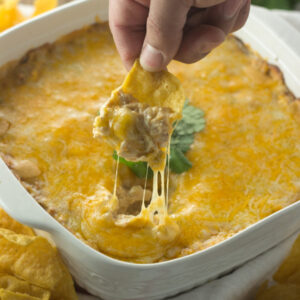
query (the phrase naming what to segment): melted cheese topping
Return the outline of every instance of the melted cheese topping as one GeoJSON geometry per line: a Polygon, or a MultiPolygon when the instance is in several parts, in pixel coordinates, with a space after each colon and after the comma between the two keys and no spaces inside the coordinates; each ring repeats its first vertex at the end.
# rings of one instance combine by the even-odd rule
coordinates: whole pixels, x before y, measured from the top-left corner
{"type": "MultiPolygon", "coordinates": [[[[38,50],[37,55],[25,62],[11,75],[0,81],[0,114],[10,122],[10,128],[0,139],[0,151],[18,159],[29,159],[37,164],[42,174],[27,183],[27,187],[40,203],[59,221],[77,236],[96,249],[119,259],[145,263],[175,258],[206,248],[227,238],[250,225],[299,199],[300,181],[300,136],[299,105],[292,98],[275,69],[270,67],[260,58],[250,52],[232,37],[205,59],[192,65],[186,65],[175,62],[169,68],[181,81],[192,104],[205,110],[207,124],[204,131],[196,135],[195,141],[187,155],[193,166],[189,171],[180,175],[170,174],[170,184],[168,218],[171,226],[159,226],[154,228],[144,216],[135,218],[136,222],[124,225],[112,221],[109,202],[113,193],[116,164],[112,158],[113,149],[103,141],[93,139],[92,132],[93,121],[99,106],[99,101],[104,103],[112,90],[119,86],[125,74],[107,25],[99,25],[70,36],[50,47],[38,50]]],[[[124,186],[143,185],[144,181],[136,178],[126,167],[119,165],[118,182],[124,186]]]]}

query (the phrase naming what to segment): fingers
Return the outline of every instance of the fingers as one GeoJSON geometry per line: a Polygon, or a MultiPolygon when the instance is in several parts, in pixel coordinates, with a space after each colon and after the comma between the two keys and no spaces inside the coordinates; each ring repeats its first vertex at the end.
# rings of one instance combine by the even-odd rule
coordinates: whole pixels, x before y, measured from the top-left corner
{"type": "Polygon", "coordinates": [[[143,67],[149,71],[158,71],[164,69],[173,58],[188,63],[194,62],[202,58],[213,49],[225,40],[225,35],[238,29],[243,26],[247,19],[249,12],[251,0],[132,0],[110,0],[109,13],[110,27],[118,50],[126,68],[129,70],[135,60],[140,56],[140,60],[143,67]]]}
{"type": "Polygon", "coordinates": [[[139,2],[130,0],[110,0],[109,7],[109,23],[112,34],[117,48],[120,54],[122,60],[128,71],[130,69],[135,59],[139,57],[142,47],[145,36],[146,30],[146,22],[148,14],[147,1],[145,0],[139,0],[139,2]]]}
{"type": "MultiPolygon", "coordinates": [[[[193,48],[193,43],[197,48],[189,50],[184,46],[178,54],[179,48],[182,42],[183,31],[189,10],[192,6],[202,8],[212,7],[224,2],[226,0],[152,0],[150,3],[150,10],[147,25],[146,36],[140,60],[143,68],[149,71],[158,71],[164,69],[177,53],[178,57],[184,57],[184,53],[189,53],[189,60],[194,60],[201,55],[202,51],[206,49],[212,50],[213,45],[220,43],[224,39],[220,31],[216,29],[217,33],[213,34],[211,38],[213,40],[217,36],[217,41],[210,42],[209,38],[205,45],[201,45],[201,41],[205,39],[200,37],[200,33],[204,33],[204,27],[198,29],[190,32],[185,38],[186,42],[191,44],[191,48],[193,48]]],[[[203,36],[207,37],[212,30],[203,36]]]]}
{"type": "Polygon", "coordinates": [[[140,60],[142,67],[149,71],[159,71],[164,69],[177,52],[181,43],[183,33],[183,29],[186,21],[186,17],[190,7],[186,3],[190,1],[174,0],[152,0],[150,3],[150,7],[149,16],[147,22],[147,30],[144,44],[140,60]]]}
{"type": "Polygon", "coordinates": [[[248,17],[250,8],[251,0],[227,0],[226,2],[219,5],[215,7],[208,9],[207,17],[206,22],[214,26],[216,26],[223,30],[226,35],[237,30],[242,27],[245,23],[248,17]]]}
{"type": "Polygon", "coordinates": [[[247,0],[227,0],[224,4],[220,5],[221,10],[222,8],[222,13],[225,20],[232,20],[237,14],[243,6],[244,4],[247,0]]]}
{"type": "Polygon", "coordinates": [[[188,30],[185,34],[180,47],[175,57],[175,59],[185,63],[193,63],[203,58],[212,50],[224,41],[226,36],[222,30],[216,27],[209,25],[201,25],[188,30]]]}
{"type": "Polygon", "coordinates": [[[250,0],[227,0],[227,1],[216,6],[203,10],[195,10],[189,13],[189,18],[187,21],[187,26],[182,41],[181,45],[174,59],[176,59],[185,63],[192,63],[197,61],[204,57],[225,40],[227,34],[236,30],[243,26],[249,14],[250,0]]]}
{"type": "Polygon", "coordinates": [[[207,23],[214,26],[219,27],[226,35],[233,31],[236,22],[239,16],[239,13],[241,9],[244,5],[247,0],[227,0],[226,2],[221,4],[216,7],[215,7],[208,9],[207,18],[207,23]]]}
{"type": "Polygon", "coordinates": [[[236,31],[242,27],[246,22],[249,15],[250,10],[251,0],[248,0],[241,9],[238,16],[237,20],[236,20],[232,30],[232,32],[236,31]]]}
{"type": "MultiPolygon", "coordinates": [[[[203,24],[205,24],[217,26],[225,32],[229,33],[231,28],[234,27],[235,21],[241,12],[244,7],[250,6],[251,1],[243,0],[227,0],[227,1],[216,6],[205,9],[199,9],[195,8],[191,9],[188,15],[187,24],[188,27],[194,27],[203,24]]],[[[241,19],[238,21],[242,21],[241,19]]]]}

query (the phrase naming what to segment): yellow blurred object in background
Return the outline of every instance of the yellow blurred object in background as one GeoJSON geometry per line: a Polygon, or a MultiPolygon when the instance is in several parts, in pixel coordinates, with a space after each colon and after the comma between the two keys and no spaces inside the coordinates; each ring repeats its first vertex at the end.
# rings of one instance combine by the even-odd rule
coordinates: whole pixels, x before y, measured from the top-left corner
{"type": "Polygon", "coordinates": [[[2,31],[24,20],[24,18],[19,11],[17,7],[18,3],[18,0],[0,0],[0,31],[2,31]]]}
{"type": "MultiPolygon", "coordinates": [[[[19,10],[18,5],[19,4],[19,0],[0,0],[0,32],[5,30],[27,19],[19,10]]],[[[35,9],[33,14],[32,17],[38,15],[54,8],[58,5],[58,1],[56,0],[36,0],[34,3],[35,9]]]]}
{"type": "Polygon", "coordinates": [[[283,262],[273,277],[275,284],[271,286],[268,286],[268,282],[265,282],[260,289],[257,296],[256,300],[280,300],[284,299],[291,300],[300,300],[300,235],[299,235],[293,246],[293,247],[289,255],[283,262]]]}
{"type": "Polygon", "coordinates": [[[34,4],[35,8],[35,11],[33,16],[35,16],[43,13],[54,8],[58,5],[58,1],[56,0],[35,0],[34,4]]]}

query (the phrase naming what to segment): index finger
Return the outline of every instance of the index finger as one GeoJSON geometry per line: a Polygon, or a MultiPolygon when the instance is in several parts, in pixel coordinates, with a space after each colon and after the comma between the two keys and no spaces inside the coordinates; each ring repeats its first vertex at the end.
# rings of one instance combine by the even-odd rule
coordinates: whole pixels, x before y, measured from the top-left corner
{"type": "Polygon", "coordinates": [[[146,22],[148,14],[148,8],[144,5],[148,2],[145,0],[139,0],[135,1],[129,0],[110,0],[109,5],[109,23],[112,34],[117,48],[120,54],[122,60],[127,69],[129,70],[135,60],[140,54],[145,36],[146,30],[146,22]]]}

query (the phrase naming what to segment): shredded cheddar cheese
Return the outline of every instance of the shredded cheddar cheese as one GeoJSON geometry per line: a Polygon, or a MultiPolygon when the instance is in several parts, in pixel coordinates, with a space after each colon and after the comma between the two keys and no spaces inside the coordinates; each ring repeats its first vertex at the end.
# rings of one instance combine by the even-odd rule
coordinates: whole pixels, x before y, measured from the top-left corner
{"type": "MultiPolygon", "coordinates": [[[[120,86],[125,72],[106,24],[101,24],[76,32],[50,46],[31,52],[27,57],[26,62],[15,67],[0,80],[0,118],[6,119],[10,126],[0,138],[0,151],[3,157],[19,160],[29,160],[38,166],[41,174],[25,181],[25,186],[34,196],[54,217],[79,238],[103,253],[122,260],[144,263],[168,260],[195,252],[220,242],[261,219],[299,200],[300,180],[300,106],[285,86],[279,72],[232,37],[203,60],[191,65],[186,65],[176,62],[171,63],[169,70],[181,80],[187,97],[193,106],[199,107],[205,112],[206,120],[205,130],[195,135],[195,141],[187,155],[193,166],[189,171],[181,174],[171,174],[168,213],[171,226],[160,226],[154,229],[147,219],[140,216],[132,223],[115,223],[110,212],[109,201],[113,193],[116,163],[112,158],[113,148],[104,141],[94,139],[92,133],[93,120],[98,112],[99,103],[104,103],[110,96],[111,91],[120,86]]],[[[133,186],[144,186],[145,181],[135,177],[126,166],[119,164],[118,183],[126,192],[133,186]]],[[[145,187],[151,190],[151,183],[145,187]]],[[[132,216],[126,213],[124,218],[132,216]]]]}

